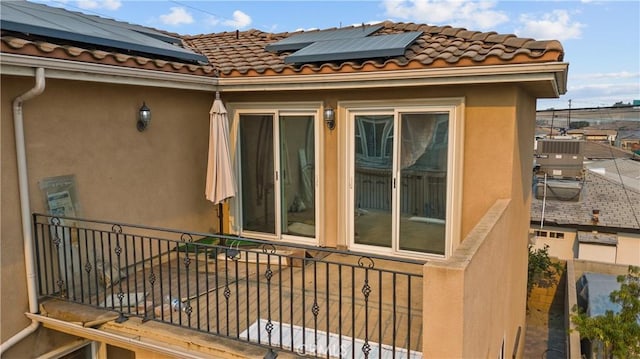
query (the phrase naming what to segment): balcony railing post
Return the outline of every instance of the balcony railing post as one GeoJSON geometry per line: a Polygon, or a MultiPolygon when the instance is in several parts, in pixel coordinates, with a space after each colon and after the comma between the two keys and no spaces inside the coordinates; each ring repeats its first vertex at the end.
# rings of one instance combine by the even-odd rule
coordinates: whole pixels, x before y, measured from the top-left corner
{"type": "Polygon", "coordinates": [[[63,274],[63,266],[66,270],[66,253],[64,253],[64,243],[62,238],[60,238],[59,230],[63,230],[60,227],[60,219],[55,217],[50,220],[53,226],[53,239],[52,241],[56,249],[56,253],[58,257],[58,272],[59,270],[58,278],[56,283],[58,287],[58,291],[60,298],[67,298],[67,293],[65,284],[67,276],[67,271],[65,270],[63,274]],[[64,276],[65,280],[62,279],[64,276]]]}
{"type": "MultiPolygon", "coordinates": [[[[117,274],[120,279],[120,271],[122,267],[121,257],[122,251],[122,247],[120,243],[120,237],[122,233],[122,226],[115,224],[112,229],[116,239],[116,247],[114,248],[114,252],[117,256],[118,270],[117,274]]],[[[125,296],[122,285],[123,280],[118,280],[118,285],[119,291],[117,295],[119,302],[120,309],[119,312],[119,316],[116,320],[117,323],[121,323],[128,320],[124,313],[123,304],[123,300],[125,296]]],[[[127,293],[127,301],[128,303],[131,299],[130,293],[127,293]]]]}
{"type": "MultiPolygon", "coordinates": [[[[184,311],[187,315],[188,326],[191,327],[191,320],[192,310],[190,294],[190,274],[189,267],[191,263],[191,260],[189,256],[190,244],[192,244],[193,240],[192,236],[186,232],[181,235],[181,242],[185,244],[183,245],[184,251],[184,256],[183,263],[185,268],[186,284],[186,294],[187,300],[183,303],[182,298],[180,291],[180,284],[178,284],[179,295],[178,296],[179,304],[180,306],[179,311],[184,311]]],[[[180,318],[183,317],[179,314],[180,318]]]]}
{"type": "Polygon", "coordinates": [[[358,261],[359,267],[364,268],[364,272],[365,276],[363,285],[361,291],[364,297],[364,307],[365,325],[364,323],[365,334],[364,343],[362,347],[362,352],[364,355],[365,359],[367,359],[372,349],[369,343],[369,296],[372,290],[369,284],[369,270],[374,268],[374,264],[373,260],[369,257],[361,257],[358,261]],[[364,263],[369,260],[368,264],[364,263]]]}

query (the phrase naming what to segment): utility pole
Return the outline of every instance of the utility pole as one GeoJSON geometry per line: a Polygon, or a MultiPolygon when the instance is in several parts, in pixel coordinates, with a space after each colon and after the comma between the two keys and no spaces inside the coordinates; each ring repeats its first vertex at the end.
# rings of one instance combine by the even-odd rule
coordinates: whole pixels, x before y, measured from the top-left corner
{"type": "Polygon", "coordinates": [[[571,117],[571,104],[572,100],[570,98],[568,101],[568,112],[567,125],[567,129],[571,128],[570,127],[571,117]]]}
{"type": "Polygon", "coordinates": [[[553,138],[553,129],[555,114],[555,110],[553,110],[552,113],[551,127],[550,136],[549,136],[552,140],[553,138]]]}

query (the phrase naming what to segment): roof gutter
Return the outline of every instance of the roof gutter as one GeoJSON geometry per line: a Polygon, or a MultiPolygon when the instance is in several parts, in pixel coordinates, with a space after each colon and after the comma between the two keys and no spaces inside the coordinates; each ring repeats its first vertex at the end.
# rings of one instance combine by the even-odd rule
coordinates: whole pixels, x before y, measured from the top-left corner
{"type": "Polygon", "coordinates": [[[455,67],[390,71],[342,73],[332,74],[253,76],[225,77],[217,79],[221,90],[227,92],[278,90],[325,90],[363,88],[439,85],[450,85],[496,83],[510,83],[517,82],[524,83],[547,82],[552,88],[548,97],[557,97],[566,92],[568,64],[559,62],[551,63],[455,67]]]}
{"type": "MultiPolygon", "coordinates": [[[[23,119],[23,103],[39,95],[44,91],[45,85],[45,74],[44,69],[40,67],[35,70],[35,86],[23,94],[15,98],[13,102],[13,113],[17,163],[18,171],[19,191],[25,263],[27,280],[27,288],[30,313],[38,313],[38,306],[33,243],[33,237],[30,212],[31,214],[28,184],[28,180],[23,119]]],[[[0,345],[0,356],[8,349],[35,331],[39,326],[39,322],[32,319],[32,323],[27,327],[10,338],[0,345]]]]}
{"type": "Polygon", "coordinates": [[[58,79],[107,83],[156,87],[205,91],[217,91],[217,78],[210,76],[195,75],[170,72],[149,70],[132,67],[117,66],[73,61],[22,55],[7,53],[3,53],[0,59],[0,72],[4,75],[31,76],[33,67],[47,68],[47,79],[58,79]]]}

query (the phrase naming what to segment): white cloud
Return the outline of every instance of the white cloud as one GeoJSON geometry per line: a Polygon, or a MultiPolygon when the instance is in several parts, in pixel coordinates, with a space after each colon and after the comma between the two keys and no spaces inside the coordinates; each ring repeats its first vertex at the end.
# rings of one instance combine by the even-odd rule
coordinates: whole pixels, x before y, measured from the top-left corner
{"type": "Polygon", "coordinates": [[[233,19],[229,19],[224,21],[223,24],[227,26],[237,28],[237,29],[244,28],[248,26],[252,23],[252,20],[250,16],[239,10],[235,10],[233,14],[233,19]]]}
{"type": "Polygon", "coordinates": [[[578,74],[571,77],[572,80],[587,79],[585,80],[606,79],[621,79],[640,78],[640,72],[636,72],[620,71],[622,72],[608,73],[600,73],[578,74]]]}
{"type": "Polygon", "coordinates": [[[434,25],[449,25],[462,27],[472,30],[482,30],[493,29],[498,25],[509,21],[508,17],[503,11],[495,10],[496,2],[492,1],[484,1],[480,2],[474,1],[446,0],[441,1],[435,0],[383,0],[383,5],[387,16],[405,21],[409,21],[434,25]]]}
{"type": "Polygon", "coordinates": [[[588,84],[580,84],[573,86],[570,85],[568,88],[568,92],[579,92],[583,94],[593,94],[610,95],[632,93],[638,93],[638,83],[590,83],[588,84]]]}
{"type": "Polygon", "coordinates": [[[520,15],[520,21],[524,26],[516,30],[516,34],[521,37],[531,37],[540,40],[550,40],[548,39],[560,40],[579,39],[582,34],[582,29],[586,26],[579,22],[571,20],[569,14],[566,10],[555,10],[550,13],[544,14],[541,18],[526,14],[520,15]]]}
{"type": "Polygon", "coordinates": [[[233,19],[229,19],[221,18],[214,16],[208,16],[205,21],[205,22],[211,26],[215,26],[222,25],[236,29],[240,29],[248,26],[253,22],[250,16],[239,10],[235,10],[233,14],[233,19]]]}
{"type": "MultiPolygon", "coordinates": [[[[216,26],[221,25],[229,27],[236,29],[240,29],[248,26],[252,23],[252,19],[250,16],[239,10],[235,10],[233,14],[233,19],[226,19],[223,17],[212,16],[208,16],[205,20],[206,23],[211,26],[216,26]]],[[[272,25],[272,29],[278,26],[276,25],[272,25]]]]}
{"type": "Polygon", "coordinates": [[[78,0],[76,3],[79,8],[84,9],[97,9],[116,10],[120,8],[122,4],[120,0],[78,0]]]}
{"type": "Polygon", "coordinates": [[[575,74],[569,73],[568,86],[567,93],[558,99],[538,99],[538,109],[555,108],[568,108],[568,99],[572,99],[572,108],[606,106],[610,106],[617,102],[621,101],[625,103],[640,99],[640,73],[631,71],[619,71],[621,72],[599,73],[581,73],[575,74]]]}
{"type": "Polygon", "coordinates": [[[165,15],[161,15],[160,18],[162,23],[168,25],[173,25],[190,24],[194,22],[192,15],[182,7],[172,7],[170,13],[165,15]]]}
{"type": "Polygon", "coordinates": [[[639,99],[639,88],[637,83],[598,83],[596,84],[583,84],[569,85],[567,93],[558,99],[542,99],[538,100],[538,108],[543,109],[551,107],[556,108],[568,108],[568,100],[572,99],[572,108],[606,106],[611,106],[615,103],[620,101],[627,103],[639,99]]]}
{"type": "Polygon", "coordinates": [[[206,16],[206,17],[204,20],[205,23],[211,26],[215,26],[219,25],[221,21],[219,18],[215,16],[209,15],[210,16],[206,16]]]}

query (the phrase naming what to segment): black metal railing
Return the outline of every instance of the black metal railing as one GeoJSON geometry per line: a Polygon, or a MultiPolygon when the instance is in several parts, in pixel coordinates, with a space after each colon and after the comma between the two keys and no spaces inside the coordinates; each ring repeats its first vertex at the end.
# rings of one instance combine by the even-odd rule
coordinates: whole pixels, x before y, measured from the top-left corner
{"type": "Polygon", "coordinates": [[[51,297],[115,311],[121,315],[117,320],[122,322],[133,316],[166,323],[264,346],[320,357],[363,358],[421,358],[422,332],[422,261],[388,257],[310,246],[116,223],[33,214],[35,249],[40,297],[51,297]]]}

